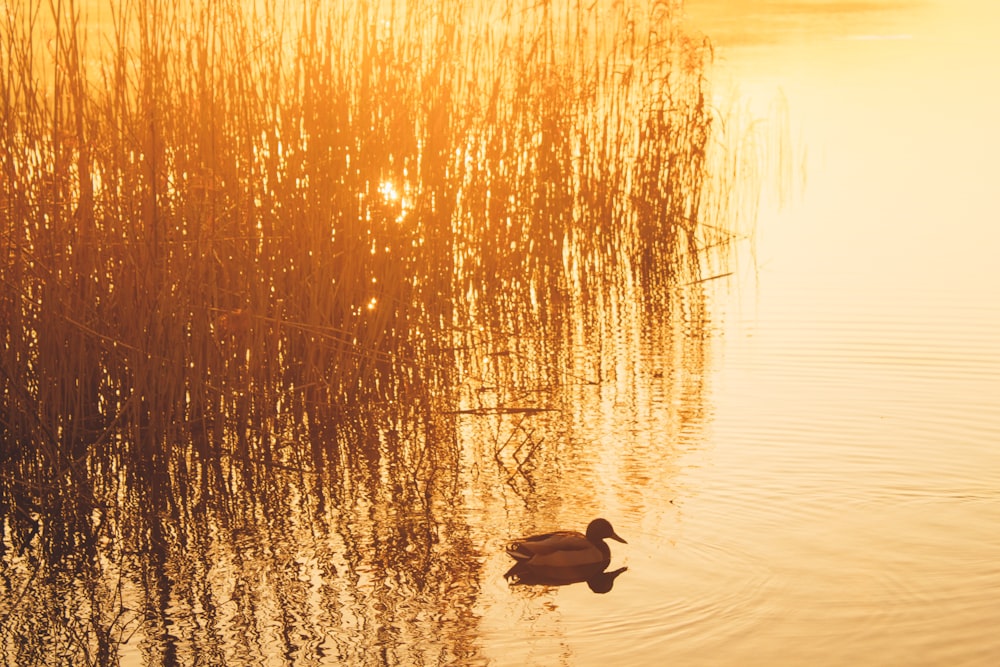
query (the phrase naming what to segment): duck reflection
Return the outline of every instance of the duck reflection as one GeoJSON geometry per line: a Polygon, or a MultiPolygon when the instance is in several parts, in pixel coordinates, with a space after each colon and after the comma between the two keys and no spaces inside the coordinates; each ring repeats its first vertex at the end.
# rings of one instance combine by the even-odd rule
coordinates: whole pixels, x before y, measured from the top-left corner
{"type": "Polygon", "coordinates": [[[626,571],[628,567],[621,567],[615,570],[607,571],[609,562],[588,565],[564,567],[548,566],[534,566],[525,562],[518,562],[507,571],[504,576],[511,586],[521,585],[534,586],[560,586],[585,582],[594,593],[603,594],[610,591],[617,576],[626,571]]]}
{"type": "Polygon", "coordinates": [[[622,543],[628,543],[616,534],[610,522],[599,517],[589,524],[585,535],[575,531],[557,531],[515,539],[506,546],[506,552],[518,562],[503,575],[513,585],[539,585],[556,586],[584,582],[596,593],[605,593],[611,590],[615,578],[628,568],[623,567],[613,571],[607,571],[610,561],[610,549],[604,540],[613,539],[622,543]]]}

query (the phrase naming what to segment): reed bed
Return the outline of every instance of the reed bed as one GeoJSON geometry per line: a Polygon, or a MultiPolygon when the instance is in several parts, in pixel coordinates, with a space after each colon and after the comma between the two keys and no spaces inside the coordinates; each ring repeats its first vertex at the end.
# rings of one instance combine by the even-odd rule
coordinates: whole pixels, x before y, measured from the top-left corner
{"type": "MultiPolygon", "coordinates": [[[[349,546],[355,568],[370,545],[376,571],[407,571],[421,597],[434,590],[426,579],[441,558],[463,564],[470,544],[438,545],[432,513],[461,496],[460,414],[537,414],[551,407],[520,400],[563,383],[598,382],[602,363],[573,367],[567,350],[614,320],[596,313],[645,313],[655,321],[680,307],[697,330],[700,310],[676,291],[703,278],[705,251],[732,238],[724,224],[726,182],[708,173],[716,124],[706,99],[704,70],[711,48],[679,31],[670,3],[511,0],[503,3],[367,1],[356,2],[28,0],[7,5],[0,19],[0,559],[6,569],[0,616],[7,659],[107,664],[138,624],[151,641],[168,634],[170,595],[220,595],[171,589],[169,568],[187,566],[184,553],[212,541],[246,530],[281,533],[303,496],[315,517],[343,507],[373,532],[349,546]],[[88,614],[55,619],[68,588],[88,614]],[[127,591],[142,603],[141,623],[127,613],[127,591]],[[63,569],[36,586],[42,565],[63,569]],[[38,623],[54,628],[45,639],[31,638],[38,623]],[[397,520],[422,539],[394,535],[397,520]],[[469,401],[470,390],[491,398],[490,406],[469,401]]],[[[513,437],[493,454],[523,475],[544,447],[526,425],[523,441],[513,437]]]]}
{"type": "MultiPolygon", "coordinates": [[[[88,520],[89,511],[123,488],[159,495],[155,481],[196,470],[203,491],[266,483],[258,472],[290,463],[288,441],[309,443],[306,468],[356,467],[373,481],[388,464],[421,481],[456,460],[450,423],[468,358],[509,349],[515,338],[565,342],[570,323],[630,292],[659,293],[698,276],[699,253],[730,233],[702,221],[712,125],[702,71],[711,50],[680,33],[668,3],[466,2],[222,2],[122,0],[108,4],[32,0],[7,7],[0,30],[0,286],[0,460],[3,464],[0,497],[10,544],[24,548],[39,530],[39,513],[88,520]]],[[[558,364],[555,342],[538,348],[542,365],[558,364]]]]}

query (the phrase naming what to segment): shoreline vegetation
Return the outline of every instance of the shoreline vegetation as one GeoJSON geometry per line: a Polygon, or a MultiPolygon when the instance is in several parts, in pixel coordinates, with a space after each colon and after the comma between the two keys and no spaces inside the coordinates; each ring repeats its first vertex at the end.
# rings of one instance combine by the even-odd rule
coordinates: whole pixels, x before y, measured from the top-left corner
{"type": "MultiPolygon", "coordinates": [[[[428,391],[447,395],[466,326],[484,321],[513,335],[524,327],[544,336],[593,304],[607,303],[614,284],[653,293],[679,281],[704,279],[695,271],[700,250],[729,239],[730,233],[702,223],[711,119],[702,75],[709,48],[683,37],[665,5],[655,3],[648,14],[548,3],[471,10],[466,3],[309,4],[296,15],[252,3],[132,2],[114,3],[100,32],[88,24],[79,2],[21,3],[8,11],[3,39],[2,236],[3,440],[22,445],[48,471],[68,471],[97,447],[156,449],[198,433],[209,449],[222,448],[227,429],[241,432],[239,447],[267,447],[267,438],[249,438],[248,429],[265,434],[288,413],[298,422],[322,423],[322,412],[428,391]]],[[[25,462],[14,447],[4,457],[25,462]]]]}
{"type": "MultiPolygon", "coordinates": [[[[275,475],[331,474],[330,494],[393,494],[393,503],[429,504],[439,488],[453,488],[460,454],[455,422],[460,414],[533,413],[550,407],[519,404],[514,393],[529,372],[548,374],[547,383],[571,383],[588,374],[567,367],[567,342],[608,310],[640,299],[658,317],[675,308],[699,309],[677,291],[716,276],[705,255],[736,237],[726,224],[733,173],[709,174],[709,159],[720,130],[705,89],[711,46],[682,32],[672,3],[467,2],[253,2],[28,0],[7,5],[0,30],[0,367],[1,557],[17,559],[38,548],[48,564],[77,559],[93,564],[111,534],[127,553],[169,551],[177,529],[208,503],[238,515],[226,497],[261,497],[281,508],[275,475]],[[497,400],[485,407],[468,398],[483,386],[493,387],[497,400]]],[[[109,620],[80,631],[89,661],[114,660],[109,620]]],[[[2,620],[31,625],[14,607],[27,590],[14,587],[2,620]]]]}

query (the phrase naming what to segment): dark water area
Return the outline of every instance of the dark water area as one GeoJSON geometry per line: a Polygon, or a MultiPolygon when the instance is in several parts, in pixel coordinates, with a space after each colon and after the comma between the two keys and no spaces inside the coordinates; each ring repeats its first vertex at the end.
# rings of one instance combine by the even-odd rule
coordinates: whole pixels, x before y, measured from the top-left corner
{"type": "MultiPolygon", "coordinates": [[[[17,664],[84,663],[251,663],[276,660],[310,664],[389,664],[490,663],[480,641],[483,598],[510,594],[498,568],[508,531],[543,526],[549,521],[643,506],[649,485],[669,484],[677,440],[701,429],[704,416],[691,409],[702,401],[703,336],[698,333],[699,300],[679,293],[673,300],[692,314],[652,316],[634,304],[601,331],[583,331],[556,352],[525,335],[510,338],[509,347],[470,363],[451,409],[421,405],[367,409],[314,427],[312,412],[303,426],[261,436],[248,428],[245,452],[171,442],[144,460],[93,455],[35,494],[18,477],[7,478],[8,513],[4,525],[4,629],[8,658],[17,664]],[[680,406],[675,414],[656,416],[667,406],[680,406]],[[614,487],[619,498],[594,497],[614,487]]],[[[526,585],[523,595],[536,596],[539,589],[526,585]]]]}
{"type": "MultiPolygon", "coordinates": [[[[653,318],[643,311],[624,313],[603,332],[580,332],[587,342],[554,353],[526,336],[464,370],[465,382],[452,409],[367,410],[367,419],[344,417],[332,424],[269,434],[263,444],[251,430],[248,453],[214,450],[215,457],[173,442],[144,461],[92,457],[36,497],[15,477],[4,534],[4,630],[8,655],[15,664],[66,662],[105,664],[289,661],[310,664],[388,664],[491,663],[482,646],[482,601],[500,593],[511,596],[498,568],[508,530],[541,527],[550,521],[645,505],[648,486],[670,485],[671,459],[680,456],[674,441],[700,429],[704,416],[687,406],[701,403],[702,338],[684,317],[653,318]],[[670,405],[683,406],[668,417],[651,417],[670,405]],[[615,487],[618,499],[594,497],[615,487]]],[[[539,588],[526,586],[523,595],[537,596],[539,588]]],[[[699,303],[685,304],[697,314],[699,303]]]]}

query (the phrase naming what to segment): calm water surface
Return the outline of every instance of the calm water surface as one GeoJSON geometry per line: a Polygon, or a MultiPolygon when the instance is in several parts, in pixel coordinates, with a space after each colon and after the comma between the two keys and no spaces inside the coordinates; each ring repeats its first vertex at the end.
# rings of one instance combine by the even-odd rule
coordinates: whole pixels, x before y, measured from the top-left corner
{"type": "Polygon", "coordinates": [[[633,524],[621,528],[637,545],[616,550],[631,567],[615,590],[614,629],[606,628],[592,665],[616,655],[630,663],[654,664],[664,658],[684,664],[944,664],[990,665],[1000,659],[1000,531],[1000,281],[993,270],[1000,212],[994,192],[1000,135],[992,120],[1000,110],[994,67],[1000,44],[986,25],[997,25],[997,10],[984,3],[744,3],[688,2],[690,19],[720,37],[718,60],[740,90],[766,105],[780,88],[790,110],[793,140],[806,152],[806,185],[787,208],[763,210],[752,264],[729,292],[712,297],[714,339],[706,403],[711,416],[697,448],[679,461],[679,473],[647,505],[659,519],[622,507],[633,524]]]}
{"type": "Polygon", "coordinates": [[[1000,659],[1000,445],[1000,282],[993,267],[1000,242],[1000,206],[995,195],[1000,111],[995,64],[1000,45],[992,29],[1000,16],[989,3],[750,3],[705,0],[686,3],[690,21],[717,39],[718,75],[764,110],[780,95],[789,111],[794,156],[793,176],[806,182],[784,208],[765,205],[741,277],[710,295],[712,339],[697,394],[658,395],[659,380],[594,396],[582,431],[605,445],[608,468],[595,461],[598,494],[552,519],[578,522],[600,510],[613,518],[629,546],[614,545],[614,560],[630,567],[607,596],[598,599],[585,588],[529,597],[487,586],[484,605],[485,654],[496,664],[875,665],[992,665],[1000,659]]]}

